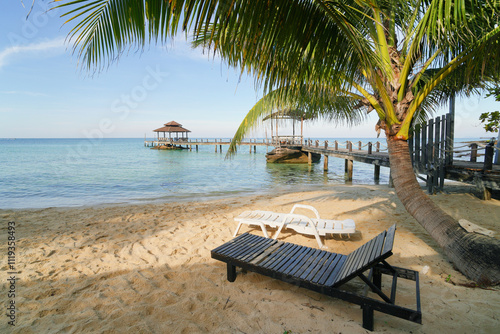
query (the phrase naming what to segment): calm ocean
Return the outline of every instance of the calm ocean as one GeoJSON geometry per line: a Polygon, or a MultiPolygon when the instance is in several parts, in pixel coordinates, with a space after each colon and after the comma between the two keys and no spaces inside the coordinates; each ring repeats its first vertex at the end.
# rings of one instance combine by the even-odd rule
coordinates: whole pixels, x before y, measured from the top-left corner
{"type": "MultiPolygon", "coordinates": [[[[215,153],[214,146],[200,146],[198,151],[162,151],[145,148],[143,139],[14,139],[0,139],[0,208],[8,209],[58,207],[66,207],[118,203],[135,203],[147,201],[192,201],[262,193],[270,193],[282,191],[296,191],[344,183],[344,160],[330,157],[328,173],[323,172],[323,161],[312,166],[304,165],[268,164],[265,159],[266,147],[257,147],[257,153],[249,153],[249,146],[242,146],[235,158],[225,159],[227,146],[223,146],[223,153],[215,153]]],[[[355,162],[353,184],[373,184],[373,166],[355,162]]],[[[388,184],[389,169],[381,167],[380,184],[388,184]]],[[[360,139],[365,143],[376,139],[360,139]]]]}

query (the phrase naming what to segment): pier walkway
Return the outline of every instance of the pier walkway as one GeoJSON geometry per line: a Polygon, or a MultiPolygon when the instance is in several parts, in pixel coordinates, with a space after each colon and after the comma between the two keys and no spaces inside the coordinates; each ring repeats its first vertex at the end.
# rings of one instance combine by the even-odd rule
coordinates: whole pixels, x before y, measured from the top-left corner
{"type": "MultiPolygon", "coordinates": [[[[332,157],[345,159],[345,171],[346,179],[350,181],[353,177],[353,161],[375,165],[374,166],[374,178],[377,182],[380,177],[380,166],[390,167],[389,159],[389,155],[386,149],[382,148],[380,142],[373,143],[369,142],[367,144],[363,145],[361,141],[354,143],[350,141],[341,142],[337,141],[330,142],[326,141],[321,142],[318,140],[306,140],[304,145],[302,147],[302,151],[309,153],[309,157],[311,157],[311,153],[316,153],[324,156],[324,170],[328,171],[328,161],[329,157],[332,157]]],[[[311,163],[311,159],[309,159],[309,163],[311,163]]]]}
{"type": "MultiPolygon", "coordinates": [[[[478,189],[484,199],[490,199],[492,190],[500,191],[500,165],[492,163],[494,150],[492,146],[472,142],[451,150],[450,160],[446,162],[444,152],[442,156],[434,146],[442,146],[432,143],[425,145],[426,149],[410,147],[415,174],[418,178],[425,182],[429,193],[434,193],[443,189],[445,179],[474,184],[478,189]],[[481,156],[483,161],[478,161],[481,156]]],[[[379,180],[380,166],[390,168],[389,155],[386,148],[381,146],[379,142],[363,144],[361,142],[355,143],[349,141],[341,143],[336,141],[332,143],[308,140],[302,147],[302,151],[320,154],[324,156],[324,171],[328,170],[328,156],[345,159],[345,174],[347,180],[352,180],[354,161],[374,165],[374,179],[379,180]]]]}
{"type": "MultiPolygon", "coordinates": [[[[473,142],[457,148],[450,147],[445,139],[446,135],[442,133],[438,134],[436,129],[444,129],[446,125],[435,127],[424,126],[420,134],[416,134],[409,142],[414,169],[416,176],[425,182],[429,193],[434,193],[443,189],[445,179],[464,182],[476,185],[485,199],[491,198],[491,190],[500,190],[500,165],[492,164],[494,148],[490,145],[483,145],[473,142]],[[478,161],[478,157],[484,157],[484,161],[478,161]],[[430,133],[438,135],[433,137],[430,133]],[[423,133],[428,133],[424,137],[423,133]]],[[[328,161],[329,157],[344,159],[346,180],[352,180],[353,176],[354,162],[374,165],[374,180],[379,180],[381,166],[390,168],[389,155],[386,147],[382,146],[380,142],[368,143],[344,141],[299,140],[295,138],[288,143],[286,137],[280,137],[279,143],[276,139],[248,139],[241,142],[238,146],[249,146],[249,153],[256,152],[256,146],[274,147],[279,146],[289,146],[300,147],[302,151],[310,154],[314,153],[322,155],[324,160],[324,170],[328,171],[328,161]]],[[[231,139],[162,139],[143,142],[146,147],[155,147],[165,145],[173,145],[191,150],[196,149],[200,146],[214,146],[215,152],[222,152],[223,146],[231,144],[231,139]]]]}
{"type": "MultiPolygon", "coordinates": [[[[215,146],[215,153],[219,150],[222,154],[222,145],[230,145],[232,139],[217,139],[213,138],[207,139],[183,139],[181,138],[177,139],[161,138],[158,140],[144,140],[144,146],[149,147],[157,147],[167,145],[177,146],[183,148],[192,150],[193,146],[197,151],[199,146],[215,146]]],[[[241,142],[238,146],[250,146],[250,153],[253,147],[254,153],[256,150],[256,146],[275,146],[276,144],[270,139],[249,139],[241,142]]]]}

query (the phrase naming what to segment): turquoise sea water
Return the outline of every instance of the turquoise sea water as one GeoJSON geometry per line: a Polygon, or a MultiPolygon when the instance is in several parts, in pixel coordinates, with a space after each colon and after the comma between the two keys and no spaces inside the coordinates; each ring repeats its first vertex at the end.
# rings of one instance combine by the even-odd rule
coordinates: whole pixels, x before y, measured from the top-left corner
{"type": "MultiPolygon", "coordinates": [[[[214,146],[200,146],[198,150],[166,151],[154,150],[144,147],[144,139],[0,139],[0,209],[63,207],[119,203],[133,203],[145,201],[170,201],[197,200],[282,191],[296,191],[344,183],[344,160],[330,157],[328,173],[323,171],[323,159],[313,166],[303,165],[266,164],[266,146],[257,146],[257,153],[249,153],[249,146],[242,146],[237,155],[229,160],[224,158],[228,146],[223,146],[223,153],[214,153],[214,146]]],[[[373,184],[373,166],[354,162],[353,184],[373,184]]],[[[388,184],[389,169],[381,167],[380,184],[388,184]]],[[[360,139],[365,143],[376,139],[360,139]]]]}

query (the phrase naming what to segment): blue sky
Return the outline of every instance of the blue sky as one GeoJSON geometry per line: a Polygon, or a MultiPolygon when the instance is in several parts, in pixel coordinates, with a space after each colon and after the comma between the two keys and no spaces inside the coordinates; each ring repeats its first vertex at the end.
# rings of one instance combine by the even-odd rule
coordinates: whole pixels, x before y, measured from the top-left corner
{"type": "MultiPolygon", "coordinates": [[[[45,11],[51,6],[48,1],[37,0],[30,16],[26,19],[31,1],[25,0],[26,9],[19,0],[3,2],[0,14],[0,110],[0,138],[89,138],[137,137],[152,136],[152,130],[173,119],[192,131],[189,137],[231,137],[248,111],[258,100],[260,93],[256,92],[253,79],[245,76],[240,78],[238,71],[228,68],[219,61],[210,58],[200,50],[192,50],[182,37],[165,46],[149,46],[142,52],[132,49],[105,70],[94,75],[78,66],[78,57],[72,54],[71,45],[65,41],[70,27],[63,25],[64,20],[60,17],[61,11],[45,11]]],[[[490,137],[495,135],[485,133],[477,119],[482,112],[500,110],[500,103],[484,96],[456,101],[456,137],[490,137]]],[[[362,124],[351,128],[344,125],[313,123],[305,125],[304,133],[305,137],[376,137],[374,127],[376,120],[374,112],[362,124]]],[[[251,134],[257,137],[266,136],[263,128],[251,134]]],[[[292,134],[290,129],[281,129],[280,134],[292,134]]],[[[444,106],[437,115],[445,113],[448,106],[444,106]]]]}

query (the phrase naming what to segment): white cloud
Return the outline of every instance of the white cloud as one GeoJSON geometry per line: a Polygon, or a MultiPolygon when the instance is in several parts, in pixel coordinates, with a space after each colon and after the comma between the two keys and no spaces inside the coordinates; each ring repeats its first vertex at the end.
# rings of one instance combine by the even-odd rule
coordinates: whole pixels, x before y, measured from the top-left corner
{"type": "Polygon", "coordinates": [[[36,54],[40,52],[60,49],[64,51],[65,45],[64,47],[65,40],[62,36],[54,39],[20,46],[21,45],[12,46],[0,51],[0,68],[7,65],[9,58],[15,56],[17,57],[22,54],[36,54]]]}

